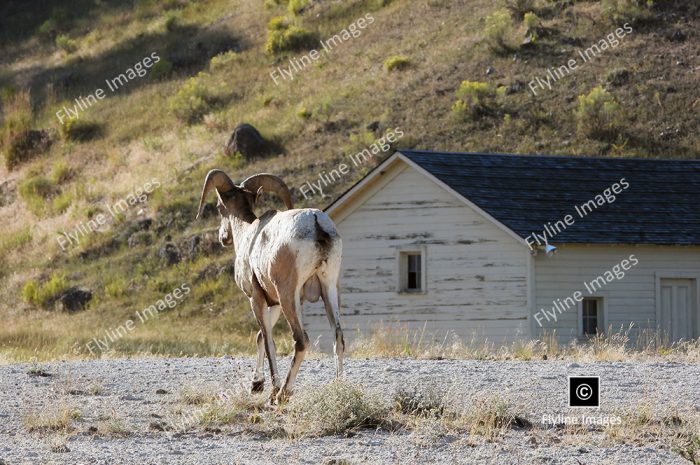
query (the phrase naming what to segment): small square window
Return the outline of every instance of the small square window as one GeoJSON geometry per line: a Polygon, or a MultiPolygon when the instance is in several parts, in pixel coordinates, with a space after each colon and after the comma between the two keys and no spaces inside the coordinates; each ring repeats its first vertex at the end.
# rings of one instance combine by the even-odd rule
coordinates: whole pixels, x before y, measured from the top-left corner
{"type": "Polygon", "coordinates": [[[399,292],[420,293],[425,291],[424,253],[420,250],[412,250],[408,251],[401,251],[399,255],[399,292]]]}
{"type": "Polygon", "coordinates": [[[602,299],[598,298],[584,298],[582,304],[582,336],[594,336],[599,333],[603,332],[602,323],[603,325],[602,316],[602,299]]]}

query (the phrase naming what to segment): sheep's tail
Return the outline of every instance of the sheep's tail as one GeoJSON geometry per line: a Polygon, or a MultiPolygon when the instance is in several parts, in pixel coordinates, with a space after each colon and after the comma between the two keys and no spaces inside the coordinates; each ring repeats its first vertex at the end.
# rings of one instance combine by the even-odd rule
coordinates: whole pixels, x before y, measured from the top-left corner
{"type": "Polygon", "coordinates": [[[316,213],[314,213],[316,238],[316,243],[321,253],[322,260],[326,260],[330,251],[333,246],[333,238],[327,231],[323,229],[318,220],[316,213]]]}

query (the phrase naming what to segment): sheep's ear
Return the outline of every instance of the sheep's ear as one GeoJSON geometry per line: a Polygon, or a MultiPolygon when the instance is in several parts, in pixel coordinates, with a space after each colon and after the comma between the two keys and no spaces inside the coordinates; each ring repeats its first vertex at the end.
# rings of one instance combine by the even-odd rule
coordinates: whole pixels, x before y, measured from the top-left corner
{"type": "Polygon", "coordinates": [[[258,188],[256,193],[255,196],[255,203],[257,204],[260,200],[264,191],[262,186],[258,188]]]}

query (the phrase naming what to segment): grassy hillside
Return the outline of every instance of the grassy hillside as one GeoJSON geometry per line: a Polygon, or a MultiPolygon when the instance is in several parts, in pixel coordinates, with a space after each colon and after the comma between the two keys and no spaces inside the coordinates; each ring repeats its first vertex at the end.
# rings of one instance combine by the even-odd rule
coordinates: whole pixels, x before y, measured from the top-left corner
{"type": "Polygon", "coordinates": [[[700,72],[700,8],[695,1],[576,0],[273,0],[259,1],[231,0],[93,0],[42,2],[30,0],[5,2],[0,7],[0,94],[2,102],[0,193],[0,357],[15,359],[92,356],[85,343],[120,325],[186,282],[191,292],[111,345],[112,354],[218,354],[252,350],[255,326],[246,301],[231,279],[232,252],[216,246],[216,215],[193,222],[204,173],[215,166],[226,170],[236,180],[257,172],[276,172],[291,186],[299,205],[322,207],[392,152],[387,150],[307,199],[298,189],[397,128],[405,135],[391,146],[439,150],[684,158],[700,155],[698,76],[700,72]],[[276,150],[255,161],[224,154],[223,147],[235,125],[244,122],[254,125],[276,150]],[[84,311],[58,311],[54,298],[71,285],[86,288],[94,295],[84,311]],[[74,108],[79,100],[79,118],[68,122],[67,110],[74,108]],[[319,44],[337,36],[327,53],[319,44]],[[318,59],[307,58],[313,48],[320,50],[318,59]],[[87,97],[102,89],[105,98],[87,97]],[[562,69],[573,58],[576,68],[562,69]],[[120,75],[116,91],[109,88],[120,75]]]}

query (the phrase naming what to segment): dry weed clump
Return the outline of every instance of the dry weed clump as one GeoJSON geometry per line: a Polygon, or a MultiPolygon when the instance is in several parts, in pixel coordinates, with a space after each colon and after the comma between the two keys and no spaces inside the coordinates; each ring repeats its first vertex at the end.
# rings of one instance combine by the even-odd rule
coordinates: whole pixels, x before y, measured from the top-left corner
{"type": "Polygon", "coordinates": [[[344,380],[339,379],[319,388],[303,390],[293,397],[285,409],[284,428],[290,438],[309,437],[349,433],[364,428],[376,428],[388,425],[387,420],[390,410],[389,406],[378,396],[365,390],[360,386],[344,380]]]}
{"type": "Polygon", "coordinates": [[[494,396],[477,400],[469,405],[464,411],[460,412],[451,419],[448,418],[450,426],[458,430],[467,432],[472,435],[477,435],[482,436],[489,440],[495,440],[504,434],[507,430],[520,423],[521,421],[514,412],[511,404],[497,396],[494,396]]]}
{"type": "Polygon", "coordinates": [[[44,409],[28,413],[23,419],[24,426],[28,432],[40,432],[45,433],[52,432],[58,432],[69,433],[73,428],[73,421],[82,419],[80,410],[68,406],[62,403],[56,405],[51,405],[44,409]]]}
{"type": "Polygon", "coordinates": [[[199,418],[199,424],[207,427],[211,427],[227,425],[258,425],[265,422],[270,418],[274,416],[275,412],[268,409],[266,405],[267,399],[264,395],[252,394],[246,389],[239,389],[233,395],[219,396],[216,401],[205,406],[199,418]]]}
{"type": "Polygon", "coordinates": [[[626,444],[643,445],[653,443],[660,443],[674,451],[694,464],[700,464],[700,421],[699,417],[679,412],[675,407],[661,407],[645,402],[641,402],[635,406],[625,409],[619,414],[622,420],[620,424],[609,425],[604,430],[606,439],[613,444],[626,444]]]}

